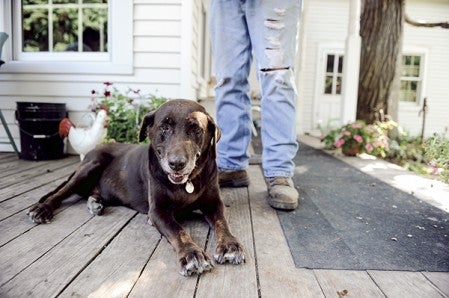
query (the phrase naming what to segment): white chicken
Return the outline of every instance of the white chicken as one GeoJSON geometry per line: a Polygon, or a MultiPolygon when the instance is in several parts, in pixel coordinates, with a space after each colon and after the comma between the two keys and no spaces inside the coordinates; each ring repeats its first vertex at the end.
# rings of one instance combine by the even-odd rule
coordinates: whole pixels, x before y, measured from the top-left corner
{"type": "Polygon", "coordinates": [[[85,155],[91,150],[93,149],[104,140],[107,134],[107,129],[108,119],[107,112],[102,108],[97,114],[92,126],[88,128],[78,128],[67,118],[62,119],[59,125],[59,133],[61,137],[67,137],[71,145],[76,152],[80,154],[80,159],[83,160],[85,155]]]}

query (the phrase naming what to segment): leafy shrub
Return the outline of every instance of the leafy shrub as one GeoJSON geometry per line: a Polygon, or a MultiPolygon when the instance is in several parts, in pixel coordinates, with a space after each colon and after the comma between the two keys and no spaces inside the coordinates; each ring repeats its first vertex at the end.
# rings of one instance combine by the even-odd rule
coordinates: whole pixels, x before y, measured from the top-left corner
{"type": "Polygon", "coordinates": [[[425,150],[424,156],[425,160],[435,169],[437,169],[435,174],[438,174],[438,169],[442,168],[441,177],[444,182],[449,183],[449,139],[441,134],[435,134],[426,140],[423,145],[425,150]]]}

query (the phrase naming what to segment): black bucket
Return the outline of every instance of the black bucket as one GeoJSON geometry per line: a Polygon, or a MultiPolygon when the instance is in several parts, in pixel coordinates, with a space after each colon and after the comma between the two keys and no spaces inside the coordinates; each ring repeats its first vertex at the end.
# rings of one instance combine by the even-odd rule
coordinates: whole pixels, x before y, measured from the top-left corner
{"type": "Polygon", "coordinates": [[[49,160],[62,158],[64,155],[64,145],[63,140],[59,135],[59,124],[62,119],[67,117],[66,104],[46,103],[22,102],[17,102],[16,118],[19,122],[21,145],[21,158],[29,160],[49,160]]]}

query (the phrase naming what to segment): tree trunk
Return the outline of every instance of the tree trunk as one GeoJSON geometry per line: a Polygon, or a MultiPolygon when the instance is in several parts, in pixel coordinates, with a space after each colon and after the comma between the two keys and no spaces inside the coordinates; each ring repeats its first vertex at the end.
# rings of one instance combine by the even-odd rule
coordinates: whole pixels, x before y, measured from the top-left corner
{"type": "Polygon", "coordinates": [[[388,111],[388,101],[396,72],[397,59],[399,56],[402,32],[402,28],[404,4],[404,0],[365,0],[362,8],[360,33],[362,40],[360,68],[359,89],[358,94],[357,119],[363,120],[368,123],[372,123],[383,118],[388,111]]]}

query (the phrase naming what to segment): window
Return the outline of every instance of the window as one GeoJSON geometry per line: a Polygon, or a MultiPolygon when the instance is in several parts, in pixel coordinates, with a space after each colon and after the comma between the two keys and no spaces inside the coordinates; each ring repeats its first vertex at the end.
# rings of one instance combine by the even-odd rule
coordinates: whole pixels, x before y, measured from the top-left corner
{"type": "Polygon", "coordinates": [[[324,94],[333,95],[337,95],[341,94],[342,88],[342,79],[343,59],[343,55],[333,54],[328,54],[327,56],[326,63],[325,67],[326,67],[325,75],[324,94]]]}
{"type": "Polygon", "coordinates": [[[20,0],[14,1],[0,0],[0,30],[8,33],[11,38],[6,42],[4,59],[6,63],[2,66],[2,72],[9,73],[35,73],[130,74],[133,70],[133,1],[115,0],[20,0]]]}
{"type": "Polygon", "coordinates": [[[402,58],[401,88],[400,91],[400,101],[407,102],[411,102],[418,103],[420,99],[421,88],[422,82],[422,64],[423,60],[421,55],[403,55],[402,58]]]}
{"type": "Polygon", "coordinates": [[[79,52],[107,52],[107,40],[108,0],[22,0],[21,24],[22,32],[22,52],[62,52],[66,51],[79,52]]]}

